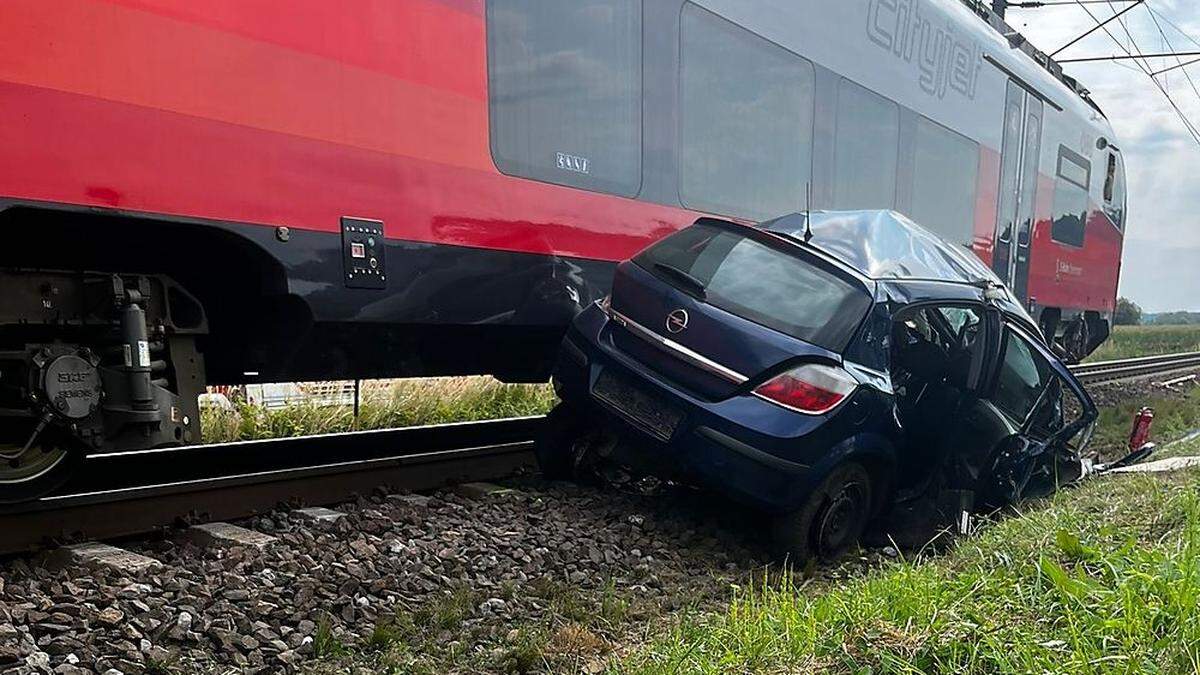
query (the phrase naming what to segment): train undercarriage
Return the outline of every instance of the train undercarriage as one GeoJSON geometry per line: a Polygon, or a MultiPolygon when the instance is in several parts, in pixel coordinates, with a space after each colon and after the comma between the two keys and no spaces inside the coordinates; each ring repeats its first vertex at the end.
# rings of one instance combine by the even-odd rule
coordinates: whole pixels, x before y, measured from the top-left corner
{"type": "Polygon", "coordinates": [[[32,270],[0,270],[0,395],[0,503],[21,502],[44,494],[68,480],[87,454],[163,447],[200,441],[200,424],[197,399],[204,386],[204,363],[196,348],[196,337],[208,331],[201,304],[166,276],[32,270]]]}

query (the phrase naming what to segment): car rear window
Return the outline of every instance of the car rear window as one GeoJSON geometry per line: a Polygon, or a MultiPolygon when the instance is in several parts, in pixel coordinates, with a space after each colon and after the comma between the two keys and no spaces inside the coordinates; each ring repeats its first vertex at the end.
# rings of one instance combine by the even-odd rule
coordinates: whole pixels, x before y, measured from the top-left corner
{"type": "Polygon", "coordinates": [[[871,298],[864,288],[809,260],[800,250],[786,251],[732,230],[705,224],[696,224],[667,237],[636,256],[633,262],[667,283],[689,292],[695,291],[668,267],[686,274],[703,286],[704,301],[725,311],[824,348],[841,352],[871,304],[871,298]]]}

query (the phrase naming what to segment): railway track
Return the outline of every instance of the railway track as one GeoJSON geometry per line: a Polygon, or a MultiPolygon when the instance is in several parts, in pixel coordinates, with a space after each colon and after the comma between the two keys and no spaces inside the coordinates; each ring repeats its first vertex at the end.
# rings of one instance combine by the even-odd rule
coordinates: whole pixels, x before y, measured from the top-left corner
{"type": "Polygon", "coordinates": [[[50,496],[4,510],[0,517],[0,555],[84,539],[108,539],[141,534],[178,524],[245,517],[288,503],[318,506],[342,502],[380,487],[415,490],[430,489],[454,483],[499,478],[532,464],[532,441],[541,417],[499,420],[210,445],[90,456],[75,479],[50,496]]]}
{"type": "MultiPolygon", "coordinates": [[[[288,503],[316,506],[342,502],[380,487],[415,490],[430,489],[458,482],[499,478],[533,465],[532,445],[541,417],[522,418],[187,447],[90,456],[77,478],[47,498],[0,510],[0,556],[82,539],[109,539],[141,534],[183,523],[246,517],[288,503]]],[[[1200,368],[1200,351],[1076,365],[1070,369],[1087,385],[1200,368]]]]}
{"type": "Polygon", "coordinates": [[[1104,383],[1146,376],[1164,374],[1191,369],[1200,369],[1200,351],[1099,362],[1079,364],[1071,367],[1072,371],[1084,385],[1104,383]]]}

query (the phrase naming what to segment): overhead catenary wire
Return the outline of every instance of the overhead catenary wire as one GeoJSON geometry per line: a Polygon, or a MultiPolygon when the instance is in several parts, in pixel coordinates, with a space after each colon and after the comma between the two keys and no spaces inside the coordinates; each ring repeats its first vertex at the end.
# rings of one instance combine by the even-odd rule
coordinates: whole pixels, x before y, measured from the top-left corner
{"type": "MultiPolygon", "coordinates": [[[[1132,4],[1122,10],[1113,16],[1101,22],[1097,21],[1098,25],[1086,31],[1050,54],[1051,58],[1077,43],[1092,34],[1097,30],[1104,29],[1107,24],[1114,20],[1118,19],[1124,14],[1145,3],[1146,0],[1135,0],[1132,4]]],[[[1076,0],[1081,3],[1083,0],[1076,0]]]]}
{"type": "Polygon", "coordinates": [[[1109,29],[1106,24],[1110,21],[1103,21],[1089,10],[1082,0],[1075,0],[1076,3],[1121,50],[1134,61],[1138,67],[1154,84],[1157,89],[1161,92],[1184,125],[1190,135],[1196,143],[1200,146],[1200,132],[1187,116],[1165,87],[1155,78],[1150,74],[1152,70],[1137,59],[1144,58],[1141,54],[1141,50],[1137,48],[1136,42],[1126,28],[1126,32],[1131,41],[1132,50],[1124,45],[1109,29]],[[1139,55],[1134,56],[1135,50],[1139,55]]]}
{"type": "Polygon", "coordinates": [[[1152,72],[1151,75],[1155,77],[1159,75],[1196,64],[1200,62],[1200,58],[1195,59],[1180,63],[1176,65],[1165,68],[1152,72]]]}
{"type": "MultiPolygon", "coordinates": [[[[1157,13],[1147,4],[1145,4],[1147,11],[1164,42],[1168,50],[1175,51],[1174,47],[1162,27],[1158,19],[1157,13]]],[[[1198,102],[1200,102],[1200,88],[1198,88],[1190,73],[1185,69],[1181,55],[1175,54],[1176,64],[1180,69],[1196,97],[1198,102]]],[[[1156,77],[1151,72],[1151,78],[1156,77]]],[[[1200,56],[1198,52],[1197,56],[1200,56]]]]}
{"type": "Polygon", "coordinates": [[[1200,56],[1200,50],[1179,52],[1172,51],[1157,53],[1141,53],[1122,55],[1112,55],[1055,59],[1056,62],[1061,64],[1078,63],[1089,63],[1110,61],[1137,60],[1144,61],[1151,58],[1162,58],[1192,56],[1200,56]]]}
{"type": "MultiPolygon", "coordinates": [[[[1180,52],[1174,49],[1158,21],[1165,23],[1193,44],[1200,46],[1200,40],[1190,35],[1176,23],[1152,8],[1147,0],[1047,0],[1011,3],[1007,7],[1025,9],[1074,5],[1083,10],[1096,25],[1055,52],[1056,54],[1101,29],[1126,54],[1109,56],[1056,59],[1058,63],[1108,62],[1123,68],[1135,70],[1122,61],[1133,61],[1137,68],[1135,72],[1140,72],[1149,77],[1166,99],[1196,142],[1200,145],[1200,128],[1189,119],[1166,85],[1157,79],[1157,75],[1182,69],[1187,75],[1186,67],[1200,62],[1200,58],[1184,62],[1182,56],[1200,56],[1200,51],[1180,52]],[[1154,20],[1165,45],[1170,52],[1147,54],[1140,50],[1122,15],[1140,5],[1144,5],[1154,20]],[[1090,4],[1106,4],[1113,11],[1114,16],[1102,20],[1086,8],[1090,4]],[[1155,70],[1150,66],[1149,59],[1176,57],[1177,64],[1155,70]],[[1114,20],[1118,22],[1129,41],[1129,47],[1108,29],[1108,24],[1114,20]],[[1113,4],[1133,3],[1119,10],[1113,4]]],[[[1200,89],[1188,74],[1189,85],[1200,99],[1200,89]]]]}

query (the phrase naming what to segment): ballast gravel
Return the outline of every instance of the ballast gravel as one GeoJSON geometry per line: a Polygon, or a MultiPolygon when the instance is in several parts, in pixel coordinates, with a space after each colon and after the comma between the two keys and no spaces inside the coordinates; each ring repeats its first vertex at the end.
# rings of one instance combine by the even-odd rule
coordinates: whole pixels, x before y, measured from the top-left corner
{"type": "Polygon", "coordinates": [[[361,645],[379,624],[426,607],[460,606],[461,619],[419,627],[434,644],[450,644],[463,653],[478,652],[480,669],[502,666],[495,646],[558,610],[554,593],[614,594],[636,605],[665,609],[727,602],[731,584],[749,582],[768,560],[760,522],[736,509],[687,492],[652,498],[563,484],[544,484],[531,479],[503,493],[444,490],[431,495],[378,495],[336,507],[343,517],[314,519],[310,513],[282,510],[236,523],[242,527],[275,538],[258,546],[237,545],[221,538],[191,536],[182,528],[157,538],[117,544],[162,564],[134,571],[66,564],[51,554],[0,563],[0,672],[76,673],[207,672],[293,672],[311,669],[324,644],[361,645]]]}

